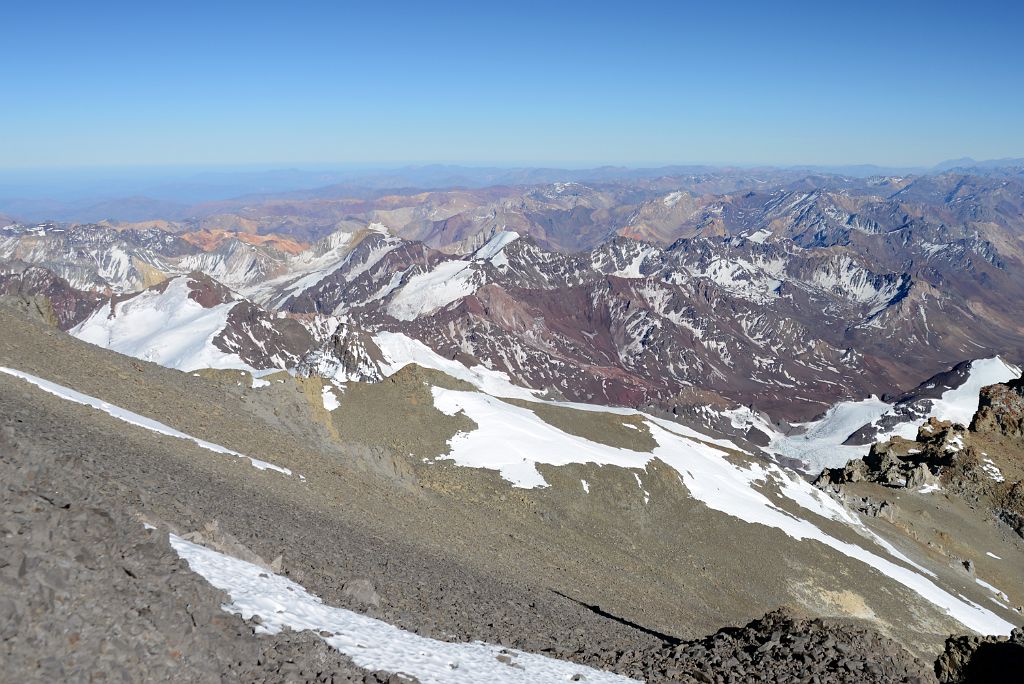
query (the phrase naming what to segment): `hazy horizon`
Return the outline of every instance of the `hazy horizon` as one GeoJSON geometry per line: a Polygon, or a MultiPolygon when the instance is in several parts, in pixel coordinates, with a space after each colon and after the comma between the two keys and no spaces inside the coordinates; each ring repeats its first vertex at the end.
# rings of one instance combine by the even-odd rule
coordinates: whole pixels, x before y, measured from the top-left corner
{"type": "Polygon", "coordinates": [[[732,168],[743,169],[770,168],[778,169],[875,167],[885,169],[909,169],[930,170],[950,161],[992,162],[1005,161],[1016,162],[1024,157],[1006,155],[996,158],[983,158],[965,154],[953,154],[925,163],[883,163],[872,160],[864,160],[821,162],[766,162],[689,160],[645,161],[631,161],[608,160],[591,162],[567,160],[530,161],[490,160],[473,161],[451,160],[347,161],[255,161],[244,163],[235,162],[90,164],[33,166],[0,166],[0,174],[26,174],[138,171],[175,172],[185,173],[319,171],[389,171],[393,170],[438,167],[473,169],[555,169],[582,170],[606,168],[647,169],[682,167],[732,168]]]}

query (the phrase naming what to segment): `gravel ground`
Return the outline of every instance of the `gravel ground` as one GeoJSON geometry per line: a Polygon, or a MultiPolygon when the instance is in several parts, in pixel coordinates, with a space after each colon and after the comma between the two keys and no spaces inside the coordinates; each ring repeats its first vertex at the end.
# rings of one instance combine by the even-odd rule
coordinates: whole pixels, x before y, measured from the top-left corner
{"type": "Polygon", "coordinates": [[[155,681],[238,682],[374,682],[379,678],[356,667],[308,631],[253,638],[253,627],[218,607],[228,598],[189,570],[168,545],[166,532],[145,529],[139,519],[111,502],[135,499],[117,480],[96,480],[75,457],[59,456],[50,449],[23,444],[8,424],[0,428],[0,509],[3,524],[0,545],[0,680],[15,682],[155,681]]]}

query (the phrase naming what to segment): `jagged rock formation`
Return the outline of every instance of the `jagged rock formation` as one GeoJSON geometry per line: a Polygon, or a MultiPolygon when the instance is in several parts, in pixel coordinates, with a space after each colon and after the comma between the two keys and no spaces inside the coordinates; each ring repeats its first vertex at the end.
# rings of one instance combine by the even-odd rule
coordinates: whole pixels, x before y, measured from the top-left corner
{"type": "Polygon", "coordinates": [[[919,428],[916,440],[906,440],[898,437],[886,442],[876,443],[871,446],[869,454],[862,459],[853,460],[843,467],[824,470],[815,482],[820,486],[838,485],[865,481],[879,483],[890,487],[911,488],[937,484],[944,473],[948,475],[952,466],[977,461],[972,452],[962,453],[964,427],[947,422],[931,418],[919,428]]]}
{"type": "Polygon", "coordinates": [[[339,323],[332,334],[322,345],[305,356],[296,367],[296,372],[300,375],[327,378],[344,381],[378,382],[385,377],[380,365],[382,358],[381,352],[369,333],[344,323],[339,323]]]}
{"type": "Polygon", "coordinates": [[[93,313],[104,299],[99,293],[82,291],[72,287],[67,281],[44,268],[20,264],[10,264],[0,270],[0,295],[45,299],[52,314],[54,324],[65,330],[76,325],[93,313]]]}

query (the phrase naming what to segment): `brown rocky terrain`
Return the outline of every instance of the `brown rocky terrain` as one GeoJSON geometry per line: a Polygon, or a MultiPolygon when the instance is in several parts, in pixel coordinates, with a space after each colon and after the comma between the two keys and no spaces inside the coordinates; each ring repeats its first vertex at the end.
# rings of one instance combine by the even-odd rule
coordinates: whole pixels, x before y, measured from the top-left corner
{"type": "Polygon", "coordinates": [[[980,395],[979,408],[972,421],[969,429],[973,432],[1000,435],[1010,439],[1024,439],[1024,378],[989,386],[983,389],[980,395]]]}
{"type": "MultiPolygon", "coordinates": [[[[645,475],[654,496],[666,499],[660,513],[630,501],[631,472],[580,467],[544,470],[555,485],[550,491],[513,490],[485,473],[404,459],[402,453],[439,453],[460,422],[424,411],[424,382],[451,382],[413,368],[381,384],[350,384],[337,412],[323,410],[318,379],[268,378],[271,387],[257,391],[226,375],[193,376],[138,362],[69,339],[54,329],[0,309],[0,364],[60,377],[62,382],[305,474],[301,482],[140,430],[47,395],[16,379],[0,376],[2,458],[6,530],[0,621],[6,666],[50,680],[96,673],[186,672],[199,681],[401,681],[361,671],[309,633],[253,637],[253,626],[218,609],[224,600],[172,556],[164,536],[167,529],[243,558],[261,559],[336,604],[362,610],[414,631],[446,639],[480,638],[654,681],[722,682],[797,676],[825,682],[931,681],[930,665],[948,630],[923,639],[908,634],[895,604],[907,598],[905,589],[876,593],[885,580],[866,574],[854,593],[832,591],[864,571],[842,562],[832,579],[827,556],[773,534],[710,514],[645,475]],[[595,510],[569,486],[582,475],[592,484],[595,510]],[[758,616],[774,604],[794,605],[794,611],[758,616]],[[874,631],[880,625],[919,656],[874,631]],[[749,623],[704,637],[724,622],[749,623]],[[357,579],[372,588],[372,593],[350,591],[357,579]],[[769,568],[785,568],[775,589],[769,568]]],[[[595,414],[580,423],[565,409],[548,418],[567,429],[621,442],[632,430],[601,426],[595,414]]],[[[1012,551],[1005,544],[988,546],[1010,561],[1012,551]]]]}
{"type": "Polygon", "coordinates": [[[1024,629],[1017,629],[1008,637],[951,636],[947,641],[945,651],[940,655],[935,664],[935,672],[940,684],[955,684],[994,683],[1006,681],[1024,668],[1024,629]]]}
{"type": "Polygon", "coordinates": [[[238,230],[205,229],[200,231],[185,232],[181,234],[182,239],[194,244],[204,251],[210,251],[215,249],[230,240],[237,240],[247,244],[259,246],[267,246],[284,253],[295,255],[310,247],[309,242],[302,242],[283,236],[271,234],[256,235],[238,230]]]}

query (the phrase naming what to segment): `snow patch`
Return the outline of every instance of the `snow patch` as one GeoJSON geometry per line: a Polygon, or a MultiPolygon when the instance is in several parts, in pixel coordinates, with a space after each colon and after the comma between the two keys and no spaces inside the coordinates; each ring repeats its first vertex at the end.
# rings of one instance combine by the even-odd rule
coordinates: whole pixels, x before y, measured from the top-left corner
{"type": "Polygon", "coordinates": [[[891,405],[874,396],[858,402],[847,401],[836,404],[829,409],[824,417],[817,421],[793,425],[801,432],[784,435],[777,432],[766,449],[768,452],[799,460],[806,464],[808,472],[818,472],[825,468],[841,467],[851,460],[862,457],[868,453],[869,446],[849,446],[842,444],[849,436],[863,426],[874,422],[890,409],[891,405]]]}
{"type": "Polygon", "coordinates": [[[226,611],[240,613],[245,620],[258,615],[261,620],[256,633],[275,634],[286,628],[331,634],[321,637],[330,646],[351,658],[357,666],[373,671],[380,670],[410,674],[425,684],[475,684],[482,682],[513,684],[567,682],[579,675],[582,681],[603,684],[625,684],[636,680],[568,662],[481,642],[451,643],[423,637],[359,613],[328,605],[300,585],[261,567],[214,551],[171,534],[169,540],[176,553],[188,563],[191,570],[230,596],[231,603],[221,607],[226,611]]]}
{"type": "Polygon", "coordinates": [[[684,194],[679,191],[675,191],[665,196],[662,200],[663,205],[667,208],[670,208],[674,206],[683,198],[684,194]]]}
{"type": "Polygon", "coordinates": [[[997,356],[992,358],[976,360],[972,362],[968,378],[960,387],[944,392],[941,398],[934,401],[930,415],[939,419],[967,425],[971,422],[974,414],[978,410],[980,390],[986,386],[1003,382],[1020,377],[1021,369],[1007,363],[997,356]]]}
{"type": "Polygon", "coordinates": [[[415,364],[425,368],[438,370],[457,379],[462,380],[493,396],[526,399],[536,399],[535,394],[532,390],[512,384],[507,373],[492,370],[480,365],[470,368],[455,360],[445,358],[438,354],[421,342],[401,333],[383,332],[374,335],[373,339],[383,356],[379,369],[388,377],[409,364],[415,364]]]}
{"type": "Polygon", "coordinates": [[[746,239],[757,244],[762,244],[774,233],[771,230],[763,228],[747,236],[746,239]]]}
{"type": "MultiPolygon", "coordinates": [[[[842,443],[861,427],[873,424],[893,410],[893,405],[873,397],[857,402],[846,401],[833,405],[823,418],[817,421],[793,425],[801,431],[783,435],[777,433],[765,450],[770,453],[800,460],[807,464],[807,472],[819,472],[824,468],[841,467],[851,460],[862,457],[868,453],[869,445],[846,446],[842,443]]],[[[916,438],[918,429],[930,417],[965,425],[969,424],[978,408],[981,387],[1020,377],[1020,370],[997,357],[972,361],[967,378],[961,386],[943,392],[940,398],[931,400],[932,405],[926,417],[901,423],[877,436],[874,441],[885,441],[897,436],[912,440],[916,438]]],[[[962,448],[964,444],[955,437],[950,446],[962,448]]]]}
{"type": "Polygon", "coordinates": [[[431,271],[414,275],[394,295],[387,307],[387,312],[396,319],[404,321],[413,320],[422,315],[428,315],[475,292],[482,283],[471,263],[467,261],[452,260],[439,263],[431,271]]]}
{"type": "Polygon", "coordinates": [[[611,274],[621,278],[634,279],[641,279],[645,277],[641,270],[643,263],[651,256],[657,254],[658,249],[637,243],[630,246],[637,250],[630,262],[612,272],[611,274]]]}
{"type": "Polygon", "coordinates": [[[507,263],[503,253],[504,248],[509,244],[520,237],[518,233],[513,231],[503,231],[497,233],[482,247],[475,253],[473,259],[481,261],[491,261],[493,265],[501,265],[501,263],[507,263]],[[496,259],[500,263],[494,263],[496,259]]]}
{"type": "Polygon", "coordinates": [[[322,401],[325,409],[330,412],[335,410],[341,406],[337,396],[333,392],[331,387],[325,385],[322,390],[322,401]]]}
{"type": "Polygon", "coordinates": [[[990,478],[996,482],[1000,483],[1005,481],[1005,478],[999,469],[990,458],[984,458],[981,468],[990,478]]]}

